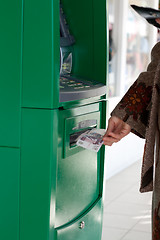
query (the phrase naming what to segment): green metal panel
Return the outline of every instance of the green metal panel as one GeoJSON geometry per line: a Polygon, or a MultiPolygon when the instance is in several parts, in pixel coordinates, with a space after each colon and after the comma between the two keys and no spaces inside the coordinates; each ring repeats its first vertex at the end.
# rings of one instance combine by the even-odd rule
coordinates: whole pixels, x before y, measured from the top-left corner
{"type": "MultiPolygon", "coordinates": [[[[45,2],[42,0],[25,0],[24,5],[24,33],[23,56],[23,90],[22,103],[23,107],[40,108],[59,108],[59,35],[60,37],[59,28],[59,0],[46,0],[45,2]]],[[[88,79],[94,80],[106,84],[106,64],[107,60],[106,55],[107,44],[106,23],[106,1],[103,0],[99,2],[95,0],[80,0],[82,1],[74,0],[62,1],[67,21],[71,32],[75,38],[75,43],[73,46],[73,74],[88,79]]]]}
{"type": "Polygon", "coordinates": [[[100,180],[103,178],[103,166],[101,166],[101,159],[103,163],[103,155],[98,154],[94,152],[77,147],[69,148],[69,139],[70,135],[75,131],[71,129],[74,129],[81,120],[89,120],[93,119],[97,120],[97,127],[100,128],[100,123],[102,119],[100,121],[100,112],[102,109],[102,103],[96,103],[77,108],[69,109],[64,111],[60,111],[59,126],[59,153],[58,162],[57,181],[56,204],[56,227],[58,227],[67,224],[75,219],[88,209],[98,198],[101,194],[102,186],[100,185],[104,183],[100,180]]]}
{"type": "Polygon", "coordinates": [[[6,0],[0,2],[0,82],[1,80],[0,89],[0,146],[16,147],[20,147],[20,92],[21,70],[21,63],[22,29],[22,0],[6,0]]]}
{"type": "Polygon", "coordinates": [[[103,101],[101,100],[106,98],[105,94],[104,96],[100,97],[94,97],[80,100],[65,102],[60,103],[59,106],[65,108],[63,109],[68,109],[73,107],[77,107],[86,105],[91,104],[94,102],[96,102],[103,101]]]}
{"type": "MultiPolygon", "coordinates": [[[[104,144],[101,148],[101,151],[98,152],[101,163],[100,170],[100,195],[103,199],[103,195],[104,191],[103,192],[104,185],[104,181],[105,181],[104,177],[104,173],[105,159],[105,148],[104,144]]],[[[106,129],[106,117],[108,109],[108,101],[105,101],[105,100],[101,102],[101,114],[100,119],[101,117],[100,128],[102,129],[106,129]]]]}
{"type": "Polygon", "coordinates": [[[97,161],[97,153],[93,152],[85,150],[85,151],[79,153],[69,158],[59,160],[58,168],[57,185],[56,202],[57,200],[56,208],[57,206],[56,215],[56,227],[66,224],[79,216],[91,206],[95,202],[99,195],[99,166],[100,164],[98,159],[97,161]]]}
{"type": "Polygon", "coordinates": [[[94,207],[94,208],[89,211],[81,218],[76,221],[70,225],[64,228],[60,229],[58,229],[57,234],[57,239],[60,240],[101,240],[102,224],[102,207],[101,209],[102,204],[101,199],[94,207]],[[83,229],[80,229],[80,225],[82,221],[83,221],[85,225],[83,229]]]}
{"type": "Polygon", "coordinates": [[[23,90],[22,103],[23,107],[42,108],[54,108],[58,106],[59,100],[59,35],[59,0],[24,0],[24,33],[23,56],[23,90]]]}
{"type": "MultiPolygon", "coordinates": [[[[102,208],[102,202],[104,163],[104,146],[98,154],[85,150],[81,150],[77,146],[70,149],[69,142],[69,134],[72,133],[72,125],[81,120],[93,117],[97,119],[97,126],[101,128],[105,127],[105,103],[100,102],[104,96],[78,101],[60,104],[59,97],[59,0],[24,0],[23,64],[22,105],[21,164],[20,215],[20,240],[33,240],[37,239],[44,240],[72,240],[76,239],[80,240],[100,240],[101,236],[102,220],[101,212],[102,208]],[[79,220],[85,220],[87,226],[84,231],[79,229],[79,220]]],[[[106,17],[105,13],[106,7],[106,1],[87,0],[63,0],[64,11],[72,33],[77,41],[73,47],[73,73],[82,77],[92,79],[106,84],[106,17]]]]}
{"type": "Polygon", "coordinates": [[[14,240],[18,240],[19,238],[19,194],[20,162],[20,151],[19,149],[9,148],[0,148],[0,202],[0,239],[3,240],[8,240],[10,239],[14,240]]]}
{"type": "Polygon", "coordinates": [[[21,175],[20,220],[20,240],[33,240],[37,239],[44,240],[53,239],[54,231],[53,227],[55,223],[55,215],[54,211],[55,201],[56,169],[57,159],[57,150],[58,128],[58,110],[53,110],[23,109],[22,112],[22,134],[21,167],[21,175]],[[53,122],[54,124],[54,130],[53,127],[53,122]]]}
{"type": "MultiPolygon", "coordinates": [[[[91,119],[91,116],[98,119],[98,127],[102,127],[102,118],[100,121],[101,112],[104,104],[101,102],[65,110],[22,109],[22,131],[21,162],[20,216],[20,240],[36,239],[47,240],[59,240],[59,236],[56,236],[56,228],[66,224],[66,234],[68,234],[68,224],[75,222],[80,218],[88,214],[94,203],[100,199],[102,195],[103,173],[104,169],[102,165],[104,158],[103,151],[98,154],[85,150],[72,154],[63,159],[65,127],[65,119],[74,118],[81,120],[87,116],[91,119]]],[[[99,205],[98,209],[93,212],[99,216],[98,224],[93,218],[93,214],[89,214],[88,226],[91,226],[94,221],[94,226],[97,230],[97,236],[100,236],[101,228],[101,223],[100,212],[103,205],[99,205]]],[[[92,233],[87,232],[88,236],[92,236],[92,233]]],[[[68,235],[66,235],[66,240],[68,239],[68,235]]],[[[82,233],[81,237],[84,238],[82,233]]],[[[75,234],[73,230],[73,236],[75,234]]]]}
{"type": "Polygon", "coordinates": [[[106,84],[106,82],[108,78],[108,48],[108,39],[107,41],[108,35],[107,20],[108,14],[106,14],[107,9],[107,5],[108,1],[104,0],[99,1],[95,0],[93,0],[93,4],[94,6],[93,8],[94,16],[94,62],[93,73],[92,78],[95,80],[104,84],[106,84]]]}

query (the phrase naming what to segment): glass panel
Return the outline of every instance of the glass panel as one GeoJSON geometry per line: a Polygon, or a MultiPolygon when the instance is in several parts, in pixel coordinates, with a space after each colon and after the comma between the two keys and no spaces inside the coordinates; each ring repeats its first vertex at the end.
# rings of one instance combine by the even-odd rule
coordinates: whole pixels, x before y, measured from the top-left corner
{"type": "MultiPolygon", "coordinates": [[[[145,19],[144,19],[140,16],[129,6],[128,11],[127,33],[127,46],[126,67],[125,89],[125,92],[136,79],[140,73],[141,72],[145,71],[150,60],[150,51],[149,40],[150,34],[149,30],[150,26],[145,19]]],[[[136,0],[130,0],[128,5],[132,4],[139,5],[145,7],[150,7],[154,8],[154,1],[148,0],[150,1],[144,0],[140,1],[136,0]]]]}
{"type": "Polygon", "coordinates": [[[141,17],[133,10],[129,7],[128,12],[127,33],[127,48],[126,65],[126,69],[125,88],[125,92],[131,84],[135,81],[140,72],[145,70],[148,64],[149,60],[149,46],[148,29],[148,25],[146,21],[143,21],[142,17],[141,17]]]}
{"type": "MultiPolygon", "coordinates": [[[[109,0],[109,79],[108,84],[109,86],[108,97],[112,97],[119,96],[123,95],[131,85],[136,79],[141,72],[145,71],[150,60],[150,53],[151,49],[155,43],[157,35],[153,34],[154,28],[144,19],[135,12],[130,6],[132,4],[139,5],[139,6],[156,8],[158,0],[121,0],[121,5],[117,4],[117,0],[109,0]],[[119,43],[128,43],[122,47],[119,43]],[[119,9],[122,4],[124,8],[119,9]],[[124,14],[127,19],[123,18],[124,14]]],[[[159,40],[160,38],[160,32],[159,34],[159,40]]]]}

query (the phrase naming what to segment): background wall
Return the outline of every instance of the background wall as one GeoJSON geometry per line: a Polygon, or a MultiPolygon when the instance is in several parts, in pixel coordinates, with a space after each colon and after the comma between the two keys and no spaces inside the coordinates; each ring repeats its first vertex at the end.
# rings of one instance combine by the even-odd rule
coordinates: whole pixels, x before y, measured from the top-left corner
{"type": "MultiPolygon", "coordinates": [[[[151,25],[147,23],[147,21],[138,15],[130,6],[131,3],[145,7],[150,7],[158,9],[159,0],[118,0],[108,0],[109,8],[110,51],[109,72],[109,79],[108,83],[109,87],[108,96],[109,104],[108,117],[113,109],[128,89],[133,83],[141,72],[146,70],[147,66],[150,61],[150,52],[155,43],[158,41],[157,29],[151,25]]],[[[119,142],[110,147],[106,147],[106,177],[107,179],[129,166],[143,157],[144,140],[132,134],[130,134],[119,142]]]]}

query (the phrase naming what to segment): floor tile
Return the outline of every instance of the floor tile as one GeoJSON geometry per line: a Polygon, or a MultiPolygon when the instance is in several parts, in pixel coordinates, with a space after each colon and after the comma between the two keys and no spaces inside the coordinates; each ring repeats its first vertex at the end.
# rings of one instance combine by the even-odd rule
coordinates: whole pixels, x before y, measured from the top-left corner
{"type": "Polygon", "coordinates": [[[109,185],[112,181],[112,183],[117,183],[115,184],[121,183],[127,185],[125,184],[129,185],[127,184],[133,184],[139,182],[140,178],[139,174],[137,177],[136,174],[137,176],[136,172],[132,174],[127,173],[127,172],[124,171],[120,174],[118,174],[110,179],[108,181],[109,185]]]}
{"type": "Polygon", "coordinates": [[[141,239],[146,240],[151,240],[151,234],[149,233],[134,231],[129,231],[125,236],[120,239],[123,240],[143,240],[141,239]]]}
{"type": "Polygon", "coordinates": [[[126,192],[125,194],[121,195],[118,199],[119,202],[128,203],[129,203],[143,204],[151,206],[152,200],[152,194],[150,193],[137,193],[137,194],[130,192],[126,192]]]}
{"type": "Polygon", "coordinates": [[[147,240],[151,240],[151,211],[152,197],[152,193],[147,193],[143,194],[139,192],[140,182],[140,177],[141,161],[139,161],[134,164],[115,176],[106,181],[105,191],[104,206],[103,229],[102,240],[140,240],[142,239],[147,240]]]}
{"type": "Polygon", "coordinates": [[[123,230],[115,228],[109,228],[105,227],[107,228],[103,228],[102,240],[119,240],[126,234],[128,230],[123,230]]]}
{"type": "Polygon", "coordinates": [[[107,213],[109,214],[105,213],[107,214],[104,214],[103,221],[103,225],[104,227],[108,227],[122,229],[128,229],[128,230],[134,227],[136,223],[138,223],[139,220],[136,219],[130,216],[119,215],[113,214],[107,213]]]}
{"type": "Polygon", "coordinates": [[[130,184],[126,185],[128,184],[125,185],[121,183],[115,184],[117,183],[111,183],[111,184],[106,186],[105,191],[105,203],[107,203],[111,202],[115,200],[119,197],[126,193],[130,187],[130,184]]]}
{"type": "Polygon", "coordinates": [[[144,216],[142,218],[133,228],[132,230],[135,231],[141,231],[151,233],[151,213],[149,213],[144,216]]]}
{"type": "Polygon", "coordinates": [[[124,203],[116,201],[115,201],[104,208],[104,213],[109,213],[121,215],[126,215],[136,217],[138,218],[139,216],[139,220],[144,218],[143,217],[148,213],[148,209],[150,209],[150,205],[149,207],[145,205],[140,204],[128,203],[124,203]]]}
{"type": "Polygon", "coordinates": [[[139,189],[140,191],[140,182],[139,184],[135,184],[130,187],[129,192],[139,194],[140,193],[139,189]]]}

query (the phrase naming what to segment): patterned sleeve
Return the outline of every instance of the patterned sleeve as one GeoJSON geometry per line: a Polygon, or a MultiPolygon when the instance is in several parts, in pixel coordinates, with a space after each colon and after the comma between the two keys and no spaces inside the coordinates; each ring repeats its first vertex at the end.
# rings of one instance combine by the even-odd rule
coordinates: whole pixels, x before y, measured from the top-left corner
{"type": "Polygon", "coordinates": [[[152,96],[152,92],[153,84],[157,66],[159,61],[160,61],[160,42],[155,45],[156,46],[152,49],[151,56],[151,62],[148,67],[146,72],[141,73],[138,78],[130,88],[112,112],[111,114],[112,116],[116,116],[124,121],[130,125],[132,130],[131,131],[137,135],[142,138],[145,138],[146,130],[148,124],[150,113],[152,96]]]}

